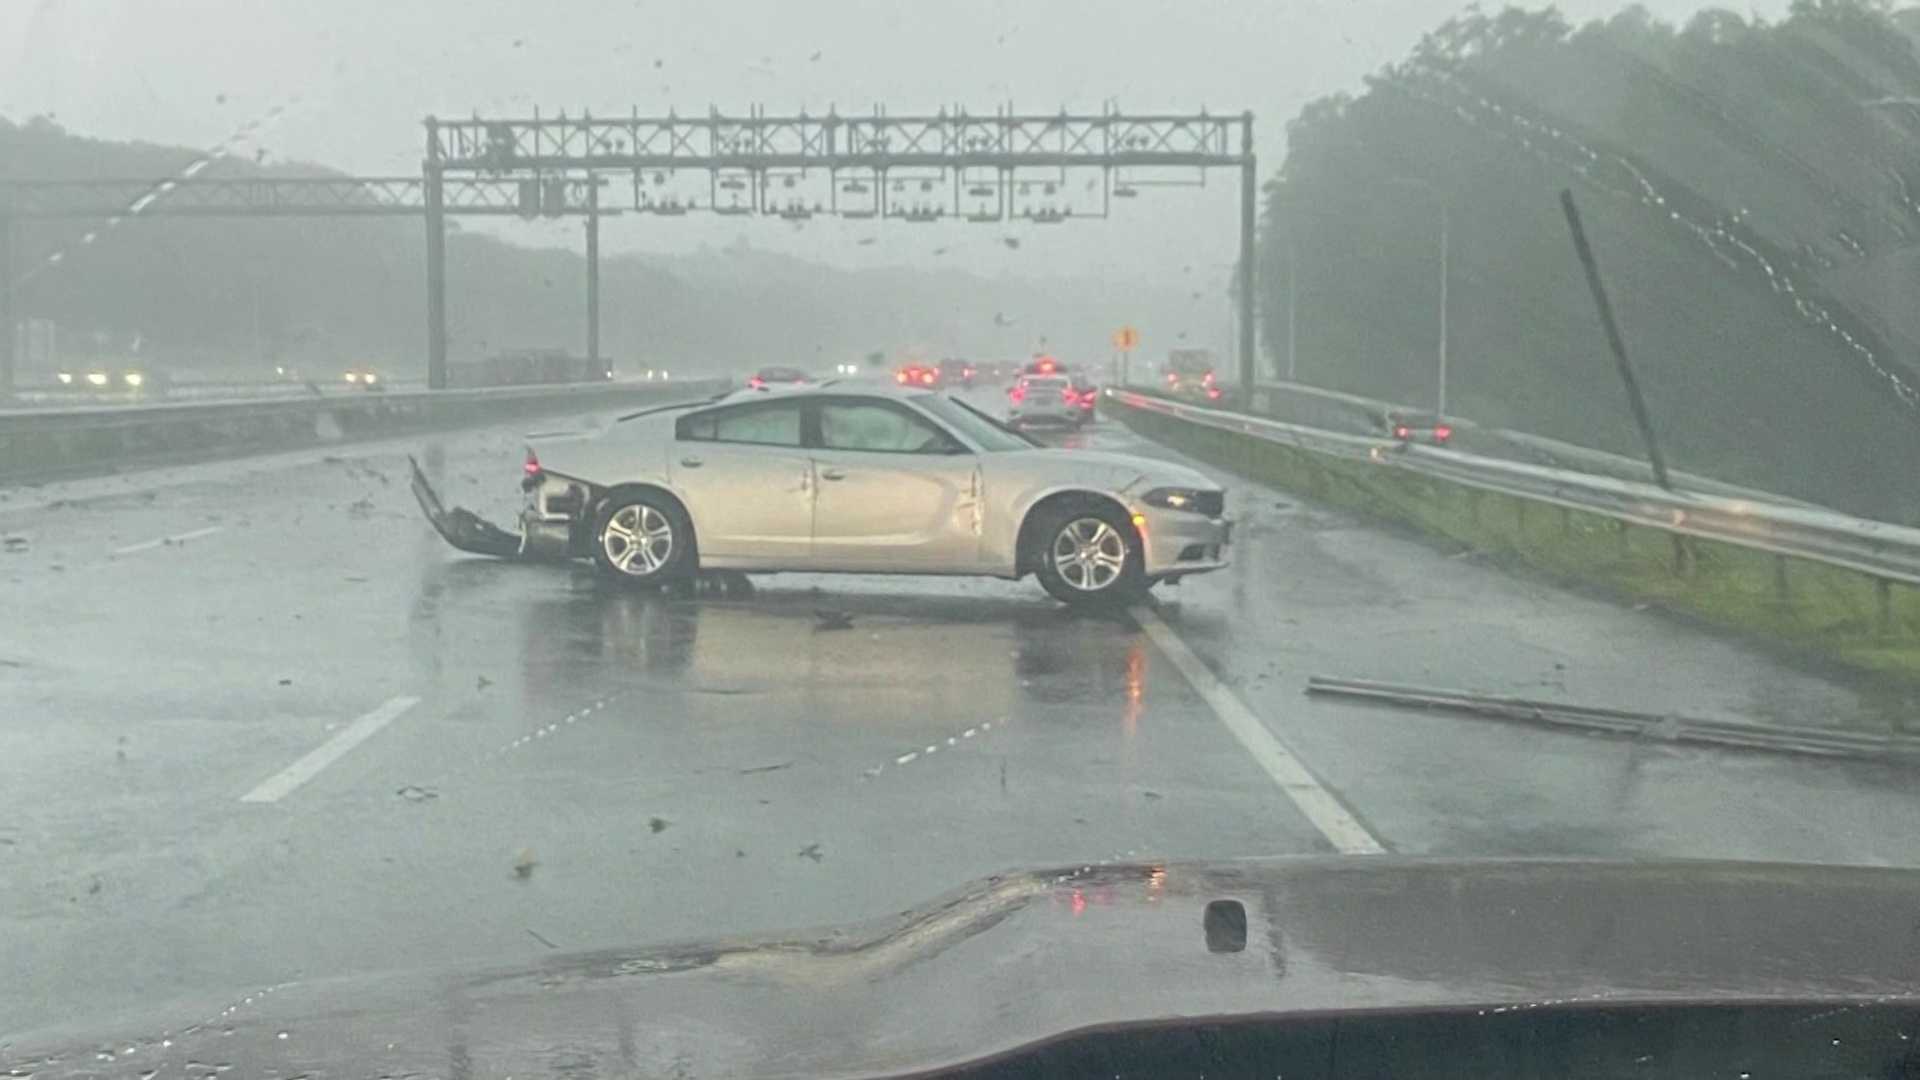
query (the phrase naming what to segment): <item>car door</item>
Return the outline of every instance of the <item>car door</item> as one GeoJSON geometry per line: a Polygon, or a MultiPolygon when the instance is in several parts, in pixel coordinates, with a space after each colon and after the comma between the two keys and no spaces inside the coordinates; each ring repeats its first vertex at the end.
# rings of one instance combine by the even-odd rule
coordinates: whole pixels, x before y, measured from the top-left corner
{"type": "Polygon", "coordinates": [[[678,420],[668,464],[669,479],[689,505],[702,565],[733,568],[799,568],[805,564],[810,550],[814,492],[813,461],[802,445],[802,402],[789,398],[725,405],[692,412],[678,420]]]}
{"type": "Polygon", "coordinates": [[[816,398],[812,444],[816,478],[812,562],[824,569],[923,573],[968,572],[978,570],[982,525],[982,480],[977,455],[934,420],[896,401],[874,397],[849,396],[816,398]]]}

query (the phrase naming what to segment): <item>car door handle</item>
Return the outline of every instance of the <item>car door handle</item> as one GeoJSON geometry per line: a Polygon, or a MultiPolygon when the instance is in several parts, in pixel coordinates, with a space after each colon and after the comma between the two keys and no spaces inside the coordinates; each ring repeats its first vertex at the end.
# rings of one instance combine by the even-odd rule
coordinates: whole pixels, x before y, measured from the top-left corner
{"type": "Polygon", "coordinates": [[[847,475],[843,470],[835,468],[828,468],[820,471],[820,475],[823,480],[836,481],[844,479],[847,475]]]}
{"type": "Polygon", "coordinates": [[[680,459],[680,463],[683,467],[692,468],[699,468],[703,463],[703,459],[696,456],[688,456],[680,459]]]}

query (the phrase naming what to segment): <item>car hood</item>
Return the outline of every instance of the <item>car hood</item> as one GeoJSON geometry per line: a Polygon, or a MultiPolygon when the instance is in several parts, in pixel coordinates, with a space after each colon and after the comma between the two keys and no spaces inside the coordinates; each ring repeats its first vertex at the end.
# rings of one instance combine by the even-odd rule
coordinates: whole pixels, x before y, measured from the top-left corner
{"type": "Polygon", "coordinates": [[[1164,460],[1115,452],[1040,447],[1027,450],[1010,451],[1001,456],[1010,463],[1041,468],[1067,470],[1076,480],[1102,475],[1116,491],[1157,486],[1179,486],[1216,490],[1220,485],[1196,469],[1164,460]]]}
{"type": "Polygon", "coordinates": [[[121,1029],[54,1032],[0,1044],[0,1064],[46,1078],[232,1066],[234,1076],[507,1075],[843,1076],[924,1070],[997,1053],[1078,1028],[1177,1018],[1529,1006],[1564,1003],[1912,1000],[1914,921],[1920,910],[1920,871],[1695,862],[1483,861],[1379,856],[1121,865],[1002,875],[975,882],[928,905],[874,922],[786,936],[568,954],[528,967],[477,968],[282,985],[172,1008],[121,1029]],[[1244,950],[1211,952],[1202,928],[1209,903],[1236,900],[1247,914],[1244,950]]]}

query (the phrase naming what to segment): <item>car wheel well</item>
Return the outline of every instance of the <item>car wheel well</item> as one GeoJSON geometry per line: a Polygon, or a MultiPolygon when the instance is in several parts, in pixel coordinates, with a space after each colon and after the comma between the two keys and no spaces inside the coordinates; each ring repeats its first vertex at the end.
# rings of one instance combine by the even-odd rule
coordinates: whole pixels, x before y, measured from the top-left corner
{"type": "MultiPolygon", "coordinates": [[[[1022,520],[1016,541],[1016,577],[1032,572],[1038,567],[1034,554],[1034,531],[1038,522],[1044,518],[1047,511],[1065,504],[1079,504],[1109,508],[1124,521],[1130,521],[1130,514],[1126,507],[1111,496],[1087,490],[1070,490],[1053,493],[1039,500],[1028,509],[1022,520]]],[[[1136,546],[1140,543],[1137,527],[1132,538],[1136,546]]]]}

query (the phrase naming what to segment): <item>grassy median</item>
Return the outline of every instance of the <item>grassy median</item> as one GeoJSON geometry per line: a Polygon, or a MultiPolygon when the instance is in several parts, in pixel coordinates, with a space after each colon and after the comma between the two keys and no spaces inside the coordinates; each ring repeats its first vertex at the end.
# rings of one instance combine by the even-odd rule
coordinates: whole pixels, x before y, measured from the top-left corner
{"type": "Polygon", "coordinates": [[[1626,527],[1610,518],[1470,488],[1362,460],[1335,458],[1185,423],[1162,415],[1121,407],[1110,412],[1139,433],[1205,461],[1320,502],[1412,527],[1429,536],[1481,551],[1500,563],[1526,566],[1564,580],[1596,586],[1620,598],[1691,616],[1802,656],[1816,653],[1848,668],[1894,677],[1905,684],[1920,685],[1920,590],[1895,584],[1883,593],[1873,578],[1853,572],[1690,537],[1677,546],[1673,535],[1645,527],[1626,527]]]}

